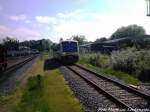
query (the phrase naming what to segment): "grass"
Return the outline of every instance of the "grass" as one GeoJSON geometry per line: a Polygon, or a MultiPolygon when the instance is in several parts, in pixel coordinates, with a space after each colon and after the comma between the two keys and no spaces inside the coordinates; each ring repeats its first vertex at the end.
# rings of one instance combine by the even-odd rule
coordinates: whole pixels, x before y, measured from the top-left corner
{"type": "Polygon", "coordinates": [[[57,70],[53,70],[51,75],[48,73],[46,73],[46,75],[45,80],[46,78],[45,84],[47,89],[46,89],[47,91],[46,92],[47,96],[51,96],[52,97],[48,97],[48,100],[50,104],[49,104],[51,108],[49,108],[53,111],[51,112],[81,112],[82,109],[81,109],[79,101],[75,98],[73,93],[67,85],[67,84],[64,79],[62,75],[57,75],[61,73],[57,70]],[[46,84],[49,82],[49,85],[46,84]],[[51,76],[48,76],[49,75],[51,76]]]}
{"type": "Polygon", "coordinates": [[[114,70],[111,68],[104,68],[95,66],[85,62],[82,60],[83,61],[79,61],[79,65],[80,64],[88,68],[90,68],[97,71],[97,72],[101,72],[112,75],[119,79],[124,81],[129,84],[137,85],[141,82],[136,78],[135,78],[130,75],[126,73],[115,70],[114,70]]]}
{"type": "Polygon", "coordinates": [[[17,88],[15,90],[11,95],[4,97],[0,98],[0,112],[81,112],[83,111],[79,101],[75,96],[71,90],[61,74],[58,69],[45,71],[43,69],[44,62],[44,58],[47,58],[47,56],[44,56],[43,59],[39,58],[39,59],[33,67],[25,73],[25,77],[20,81],[16,81],[17,88]],[[40,82],[39,84],[38,76],[36,76],[40,74],[40,82]]]}
{"type": "Polygon", "coordinates": [[[37,82],[36,76],[32,76],[34,77],[30,77],[28,80],[27,87],[25,91],[24,89],[24,93],[22,97],[21,96],[21,100],[18,104],[14,109],[15,112],[48,112],[48,107],[47,103],[43,97],[44,93],[44,88],[41,87],[43,86],[39,86],[37,82]]]}
{"type": "Polygon", "coordinates": [[[82,112],[82,107],[81,109],[80,103],[75,97],[73,93],[68,86],[63,77],[58,70],[53,70],[50,72],[46,72],[44,76],[41,76],[41,84],[39,87],[38,81],[36,76],[32,77],[29,78],[28,82],[27,86],[28,85],[20,102],[15,110],[17,112],[82,112]]]}

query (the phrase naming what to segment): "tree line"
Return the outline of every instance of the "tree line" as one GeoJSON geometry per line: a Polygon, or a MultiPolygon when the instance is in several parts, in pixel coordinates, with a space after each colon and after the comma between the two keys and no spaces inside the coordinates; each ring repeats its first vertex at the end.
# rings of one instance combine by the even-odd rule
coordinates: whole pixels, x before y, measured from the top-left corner
{"type": "MultiPolygon", "coordinates": [[[[135,24],[131,25],[125,26],[119,28],[108,38],[104,37],[98,38],[93,42],[96,43],[102,43],[106,41],[117,39],[121,39],[125,38],[129,40],[130,41],[127,41],[125,46],[128,47],[128,46],[132,47],[133,46],[142,48],[149,47],[150,47],[150,36],[147,36],[146,33],[145,29],[141,26],[139,26],[135,24]]],[[[80,45],[88,43],[91,43],[87,41],[85,37],[85,36],[76,35],[72,37],[73,39],[78,41],[79,42],[79,46],[80,45]]]]}
{"type": "MultiPolygon", "coordinates": [[[[150,41],[149,41],[150,39],[148,38],[148,41],[143,39],[146,34],[146,33],[145,29],[141,26],[139,26],[135,24],[131,25],[125,26],[119,28],[108,38],[104,37],[98,38],[93,42],[98,43],[100,43],[110,40],[123,38],[127,38],[132,39],[132,44],[137,45],[139,45],[143,47],[144,46],[145,48],[145,45],[150,45],[150,41]]],[[[17,49],[19,45],[20,46],[26,46],[32,48],[30,49],[35,49],[39,51],[43,51],[47,50],[48,52],[51,48],[54,49],[55,49],[57,44],[52,42],[51,40],[47,39],[36,40],[32,40],[21,42],[20,42],[16,39],[10,37],[6,37],[3,41],[3,42],[7,48],[7,49],[14,48],[12,49],[17,49]]],[[[86,37],[83,35],[73,35],[73,36],[68,39],[70,39],[77,40],[79,43],[79,45],[85,44],[92,43],[91,41],[87,41],[86,37]]],[[[131,43],[127,43],[129,44],[127,46],[131,45],[131,43]]]]}
{"type": "Polygon", "coordinates": [[[19,42],[20,41],[16,39],[11,37],[7,37],[3,39],[3,44],[6,48],[8,50],[19,50],[19,46],[25,46],[30,48],[33,49],[40,51],[49,51],[51,47],[52,43],[52,41],[48,39],[35,40],[31,40],[27,41],[19,42]]]}

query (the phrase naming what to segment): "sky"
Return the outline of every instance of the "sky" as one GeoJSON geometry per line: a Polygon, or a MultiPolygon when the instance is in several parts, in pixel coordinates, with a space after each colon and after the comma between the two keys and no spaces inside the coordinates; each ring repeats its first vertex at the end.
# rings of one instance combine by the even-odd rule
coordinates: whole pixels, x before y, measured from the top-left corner
{"type": "Polygon", "coordinates": [[[13,37],[21,41],[28,40],[36,40],[44,38],[52,40],[54,42],[59,42],[60,38],[66,39],[71,37],[74,35],[84,35],[88,41],[93,41],[98,38],[105,37],[109,38],[117,29],[123,26],[127,26],[131,24],[136,24],[140,26],[143,26],[147,34],[150,34],[150,17],[146,17],[146,0],[0,0],[0,40],[7,36],[13,37]]]}

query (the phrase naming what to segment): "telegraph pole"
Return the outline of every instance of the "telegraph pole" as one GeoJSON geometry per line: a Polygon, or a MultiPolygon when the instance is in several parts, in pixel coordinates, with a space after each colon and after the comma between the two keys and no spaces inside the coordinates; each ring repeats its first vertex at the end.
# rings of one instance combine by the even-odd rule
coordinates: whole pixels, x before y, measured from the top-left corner
{"type": "Polygon", "coordinates": [[[146,0],[147,4],[147,16],[150,16],[150,0],[146,0]]]}

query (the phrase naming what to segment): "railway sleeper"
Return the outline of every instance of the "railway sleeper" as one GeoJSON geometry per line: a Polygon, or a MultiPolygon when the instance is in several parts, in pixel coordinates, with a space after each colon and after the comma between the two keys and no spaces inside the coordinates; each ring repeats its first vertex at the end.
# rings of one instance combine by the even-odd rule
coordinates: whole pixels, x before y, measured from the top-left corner
{"type": "Polygon", "coordinates": [[[140,100],[137,101],[136,99],[133,99],[132,102],[132,104],[130,100],[122,100],[124,103],[129,105],[130,107],[138,109],[150,109],[150,108],[147,102],[142,100],[138,101],[140,100]]]}
{"type": "Polygon", "coordinates": [[[130,104],[130,102],[132,101],[131,105],[132,104],[134,104],[134,105],[138,104],[147,105],[149,103],[143,99],[139,98],[124,98],[119,100],[123,101],[122,102],[130,104]]]}
{"type": "MultiPolygon", "coordinates": [[[[115,86],[116,87],[112,87],[104,86],[105,85],[101,86],[105,91],[118,91],[118,92],[123,90],[119,88],[115,86]]],[[[124,89],[123,91],[125,91],[124,89]]]]}
{"type": "Polygon", "coordinates": [[[116,93],[120,92],[124,92],[124,90],[115,90],[115,91],[111,89],[106,90],[108,89],[104,89],[108,92],[116,92],[116,93]]]}

